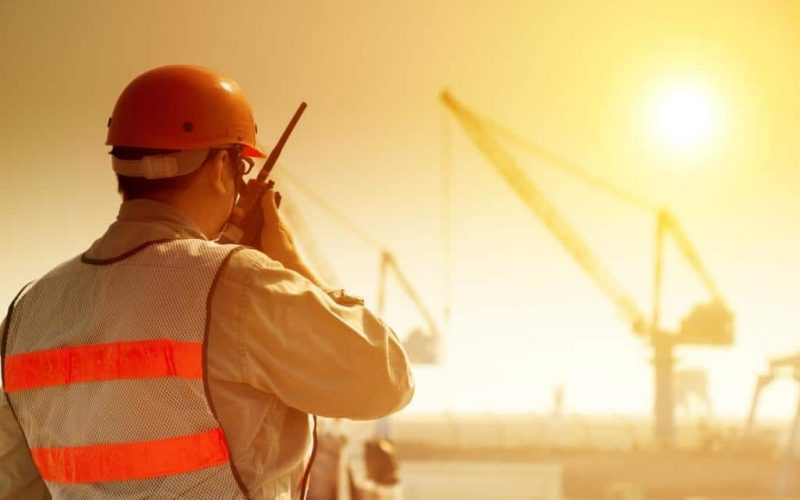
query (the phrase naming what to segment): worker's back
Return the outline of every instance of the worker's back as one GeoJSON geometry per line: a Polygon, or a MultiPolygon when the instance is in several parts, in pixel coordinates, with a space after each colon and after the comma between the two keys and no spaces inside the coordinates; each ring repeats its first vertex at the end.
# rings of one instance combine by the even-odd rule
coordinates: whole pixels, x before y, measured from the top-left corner
{"type": "Polygon", "coordinates": [[[22,294],[7,321],[4,372],[5,391],[31,449],[32,458],[52,495],[57,498],[245,498],[229,463],[228,443],[211,407],[204,383],[204,353],[208,301],[220,265],[235,248],[196,239],[152,243],[118,259],[98,261],[78,257],[56,268],[22,294]]]}
{"type": "Polygon", "coordinates": [[[107,123],[111,162],[123,201],[116,221],[84,254],[51,272],[20,297],[18,307],[7,316],[2,355],[6,381],[0,403],[0,500],[21,498],[156,498],[160,497],[296,499],[305,495],[315,439],[314,414],[334,418],[375,419],[406,406],[415,390],[407,358],[396,335],[357,298],[322,283],[300,255],[278,212],[278,195],[266,180],[281,145],[268,157],[257,145],[252,110],[235,80],[196,66],[164,66],[144,73],[126,85],[107,123]],[[249,230],[251,248],[222,246],[212,242],[224,232],[231,238],[239,221],[249,230]],[[245,181],[255,158],[268,158],[255,180],[245,181]]]}

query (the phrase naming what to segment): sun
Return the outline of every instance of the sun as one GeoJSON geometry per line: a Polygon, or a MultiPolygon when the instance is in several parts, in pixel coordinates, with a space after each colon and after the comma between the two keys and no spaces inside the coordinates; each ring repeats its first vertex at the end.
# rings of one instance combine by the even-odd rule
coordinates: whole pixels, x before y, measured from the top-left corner
{"type": "Polygon", "coordinates": [[[712,140],[718,125],[718,114],[713,97],[705,89],[698,85],[683,84],[665,87],[655,101],[654,123],[656,131],[664,145],[674,152],[690,152],[707,147],[712,140]]]}

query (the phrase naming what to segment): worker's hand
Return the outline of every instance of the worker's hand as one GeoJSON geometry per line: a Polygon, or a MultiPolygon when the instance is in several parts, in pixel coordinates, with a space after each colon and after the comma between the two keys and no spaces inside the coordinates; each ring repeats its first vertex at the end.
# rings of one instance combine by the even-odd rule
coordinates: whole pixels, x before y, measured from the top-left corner
{"type": "Polygon", "coordinates": [[[265,253],[273,259],[282,263],[285,267],[292,268],[300,261],[300,257],[297,251],[291,232],[281,219],[275,198],[277,193],[270,188],[265,193],[261,201],[261,207],[263,211],[263,224],[260,237],[260,250],[265,253]]]}

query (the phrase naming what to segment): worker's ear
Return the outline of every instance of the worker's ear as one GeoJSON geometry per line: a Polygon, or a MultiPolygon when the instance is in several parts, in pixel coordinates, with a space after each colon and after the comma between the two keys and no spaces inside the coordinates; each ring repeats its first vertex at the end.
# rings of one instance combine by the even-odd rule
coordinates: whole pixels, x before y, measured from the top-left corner
{"type": "Polygon", "coordinates": [[[211,187],[214,192],[221,195],[225,195],[227,193],[226,186],[226,180],[228,172],[227,164],[229,160],[229,154],[227,150],[219,150],[209,159],[210,165],[207,165],[208,173],[208,180],[211,184],[211,187]]]}

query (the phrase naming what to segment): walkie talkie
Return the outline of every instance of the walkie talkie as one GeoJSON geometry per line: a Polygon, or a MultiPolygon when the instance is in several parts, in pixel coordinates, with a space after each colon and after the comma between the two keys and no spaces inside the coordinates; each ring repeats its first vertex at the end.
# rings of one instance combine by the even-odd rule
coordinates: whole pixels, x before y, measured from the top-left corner
{"type": "MultiPolygon", "coordinates": [[[[268,178],[288,138],[307,106],[306,102],[301,102],[294,115],[256,177],[248,181],[244,190],[232,212],[224,231],[218,240],[221,243],[238,243],[256,248],[260,247],[260,235],[263,224],[263,214],[261,206],[261,201],[265,193],[274,186],[274,182],[268,178]]],[[[276,204],[280,204],[280,195],[276,192],[276,204]]]]}

